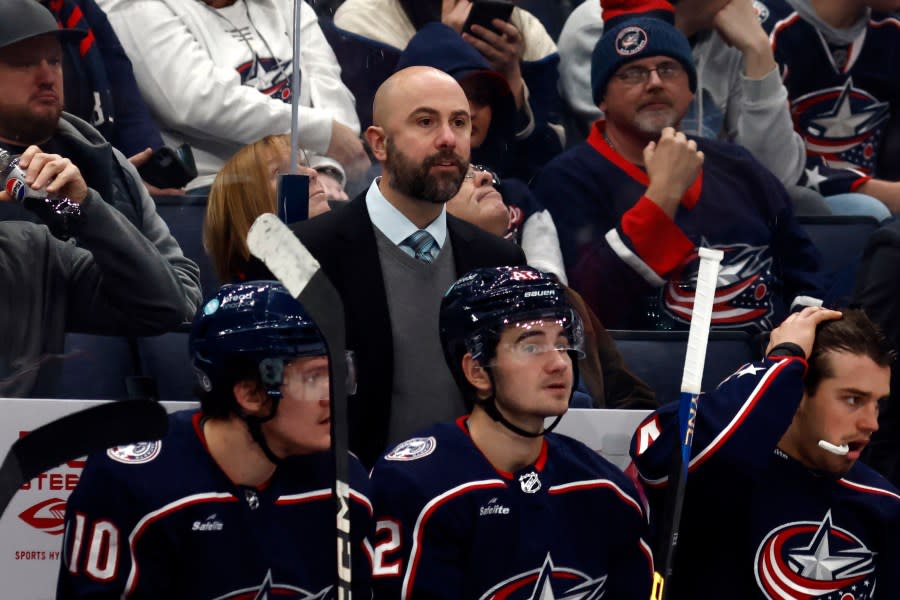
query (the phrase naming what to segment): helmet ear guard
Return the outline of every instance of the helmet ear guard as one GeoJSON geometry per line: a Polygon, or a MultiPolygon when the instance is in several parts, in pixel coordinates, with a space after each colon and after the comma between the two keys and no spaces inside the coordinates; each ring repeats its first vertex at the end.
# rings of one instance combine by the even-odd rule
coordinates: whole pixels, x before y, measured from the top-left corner
{"type": "Polygon", "coordinates": [[[324,339],[304,308],[280,283],[272,281],[255,281],[223,286],[198,312],[192,324],[189,346],[193,369],[197,378],[202,411],[206,416],[219,417],[237,414],[246,422],[251,434],[272,462],[279,462],[267,445],[260,425],[276,415],[280,399],[285,365],[291,360],[302,357],[328,355],[324,339]],[[249,379],[259,380],[272,404],[268,416],[246,415],[234,398],[233,387],[236,382],[249,379]]]}

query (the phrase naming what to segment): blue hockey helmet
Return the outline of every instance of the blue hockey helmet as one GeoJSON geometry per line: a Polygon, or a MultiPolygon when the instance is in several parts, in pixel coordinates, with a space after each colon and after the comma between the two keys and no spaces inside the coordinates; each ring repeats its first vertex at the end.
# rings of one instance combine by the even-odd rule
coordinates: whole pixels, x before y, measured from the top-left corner
{"type": "Polygon", "coordinates": [[[259,377],[269,397],[274,399],[273,414],[281,395],[280,390],[285,362],[298,357],[327,355],[327,347],[324,339],[304,308],[280,283],[273,281],[254,281],[244,283],[224,285],[197,313],[190,332],[189,351],[199,386],[203,391],[204,413],[222,416],[237,409],[231,391],[235,382],[245,378],[259,377]]]}
{"type": "MultiPolygon", "coordinates": [[[[582,322],[566,298],[565,290],[555,277],[528,266],[506,266],[478,269],[468,273],[451,286],[442,300],[439,323],[440,336],[445,358],[453,376],[472,402],[479,402],[473,395],[474,390],[463,374],[461,363],[464,355],[469,352],[482,366],[488,367],[495,355],[497,344],[504,327],[528,321],[543,319],[556,319],[563,323],[570,344],[573,367],[577,378],[577,361],[582,354],[584,336],[582,322]]],[[[492,413],[493,402],[490,398],[485,407],[492,413]]]]}

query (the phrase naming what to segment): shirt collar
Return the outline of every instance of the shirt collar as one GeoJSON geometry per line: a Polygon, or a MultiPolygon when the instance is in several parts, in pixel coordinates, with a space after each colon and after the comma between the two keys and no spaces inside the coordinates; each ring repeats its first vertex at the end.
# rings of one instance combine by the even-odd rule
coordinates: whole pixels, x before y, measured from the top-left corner
{"type": "MultiPolygon", "coordinates": [[[[366,205],[372,224],[376,227],[394,244],[399,246],[404,240],[419,229],[401,212],[385,198],[379,187],[380,177],[376,177],[370,186],[366,195],[366,205]]],[[[425,229],[436,241],[438,248],[442,248],[445,242],[447,233],[446,214],[446,206],[443,206],[439,215],[425,229]]]]}

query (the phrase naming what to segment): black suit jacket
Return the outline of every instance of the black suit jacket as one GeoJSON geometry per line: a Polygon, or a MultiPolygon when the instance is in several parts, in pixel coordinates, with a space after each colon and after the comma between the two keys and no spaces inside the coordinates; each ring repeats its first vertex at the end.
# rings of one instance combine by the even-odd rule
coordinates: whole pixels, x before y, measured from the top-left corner
{"type": "MultiPolygon", "coordinates": [[[[386,295],[373,226],[366,207],[365,192],[347,205],[308,221],[295,224],[292,229],[321,264],[324,272],[339,291],[344,304],[347,338],[347,348],[355,352],[358,386],[357,394],[349,398],[349,431],[350,447],[368,467],[372,465],[386,448],[393,377],[393,342],[386,295]]],[[[451,240],[457,278],[478,267],[525,264],[525,256],[520,247],[447,214],[448,234],[451,240]]]]}

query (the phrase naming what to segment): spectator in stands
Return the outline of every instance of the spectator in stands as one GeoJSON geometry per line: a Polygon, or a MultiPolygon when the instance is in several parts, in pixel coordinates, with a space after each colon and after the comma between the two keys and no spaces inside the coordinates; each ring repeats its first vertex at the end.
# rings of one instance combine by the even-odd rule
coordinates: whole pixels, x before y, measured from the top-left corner
{"type": "Polygon", "coordinates": [[[588,140],[557,157],[538,175],[533,189],[554,217],[571,286],[581,293],[605,325],[610,328],[651,329],[685,328],[690,320],[698,261],[696,247],[711,246],[725,251],[712,320],[713,326],[758,331],[768,330],[794,306],[821,303],[819,255],[795,221],[787,193],[775,177],[740,146],[703,139],[690,139],[674,129],[685,115],[698,81],[687,39],[666,20],[650,17],[624,17],[619,23],[611,23],[595,49],[592,62],[593,97],[607,119],[595,123],[588,140]]]}
{"type": "Polygon", "coordinates": [[[336,169],[338,180],[362,178],[370,163],[361,142],[353,97],[341,80],[339,64],[319,27],[315,13],[306,2],[301,3],[301,55],[296,62],[293,56],[293,22],[291,4],[276,0],[148,0],[137,3],[124,0],[99,0],[132,62],[139,87],[151,109],[163,127],[163,136],[172,147],[187,141],[192,146],[199,175],[187,188],[197,193],[204,193],[225,161],[240,148],[267,135],[288,133],[291,129],[291,94],[299,93],[300,110],[297,127],[314,168],[330,171],[336,169]],[[291,90],[292,72],[297,64],[301,70],[300,90],[291,90]]]}
{"type": "Polygon", "coordinates": [[[440,297],[455,279],[476,267],[525,263],[520,248],[446,213],[444,204],[456,194],[466,174],[470,152],[470,111],[464,92],[452,77],[428,67],[409,67],[390,76],[376,92],[373,109],[374,123],[366,132],[366,139],[384,174],[347,206],[294,226],[298,236],[311,251],[342,296],[346,317],[347,347],[357,353],[358,393],[350,399],[350,446],[369,467],[389,443],[395,443],[421,427],[461,415],[465,404],[441,355],[437,326],[440,297]]]}
{"type": "Polygon", "coordinates": [[[734,142],[743,146],[785,185],[799,214],[827,214],[832,212],[818,193],[798,186],[805,160],[805,150],[802,138],[794,131],[787,101],[787,91],[782,83],[767,36],[761,26],[751,0],[680,0],[674,7],[666,0],[604,0],[602,11],[600,2],[584,2],[571,13],[560,36],[560,93],[574,114],[579,131],[589,131],[592,123],[604,116],[593,99],[591,84],[591,55],[604,30],[604,19],[614,22],[627,13],[642,13],[674,20],[674,24],[689,40],[697,73],[697,89],[689,109],[682,121],[681,130],[690,135],[734,142]]]}
{"type": "Polygon", "coordinates": [[[436,22],[425,24],[412,38],[397,62],[397,70],[414,65],[429,66],[442,70],[455,78],[466,93],[472,113],[472,161],[489,167],[504,179],[515,177],[527,182],[533,177],[535,171],[562,150],[556,127],[545,120],[537,121],[527,104],[517,106],[507,80],[488,63],[484,56],[449,26],[436,22]]]}
{"type": "MultiPolygon", "coordinates": [[[[64,102],[61,41],[81,40],[85,33],[67,29],[59,30],[55,19],[49,11],[34,0],[7,0],[0,3],[0,142],[0,148],[14,154],[23,153],[28,146],[37,145],[42,152],[71,160],[80,171],[87,184],[103,200],[117,209],[137,227],[167,261],[183,288],[181,314],[184,321],[191,319],[201,298],[198,267],[184,256],[178,244],[157,212],[154,203],[133,166],[90,125],[62,110],[64,102]]],[[[5,219],[34,220],[21,205],[6,203],[2,214],[5,219]]]]}
{"type": "MultiPolygon", "coordinates": [[[[900,221],[894,221],[878,229],[870,238],[862,258],[853,303],[861,306],[873,321],[880,326],[895,349],[900,348],[900,252],[900,221]]],[[[890,480],[896,486],[900,486],[900,368],[894,363],[891,380],[891,398],[881,408],[879,419],[879,431],[875,433],[864,457],[866,462],[890,480]]]]}
{"type": "MultiPolygon", "coordinates": [[[[54,396],[59,364],[51,359],[63,352],[65,331],[74,331],[108,335],[149,335],[165,332],[181,324],[189,307],[183,288],[166,257],[119,212],[108,205],[96,190],[90,188],[76,165],[70,159],[42,152],[37,146],[29,146],[19,162],[33,189],[69,199],[67,219],[69,232],[77,236],[81,247],[55,238],[46,226],[18,221],[0,221],[0,340],[0,397],[31,396],[54,396]]],[[[0,49],[0,82],[10,76],[8,49],[14,47],[21,52],[16,59],[28,69],[48,69],[44,55],[34,62],[33,51],[20,43],[0,49]]],[[[21,11],[15,23],[23,28],[33,24],[32,14],[21,11]]],[[[35,5],[54,29],[56,25],[48,12],[35,5]]],[[[6,191],[0,192],[0,202],[11,201],[6,191]]],[[[50,61],[59,61],[58,45],[50,61]]],[[[6,125],[0,141],[6,143],[6,125]]]]}
{"type": "MultiPolygon", "coordinates": [[[[539,20],[527,11],[515,6],[509,22],[494,20],[493,25],[499,33],[477,26],[472,29],[474,35],[461,33],[462,39],[469,43],[483,55],[493,69],[505,78],[513,95],[517,110],[529,114],[536,124],[550,123],[556,132],[559,147],[565,146],[565,134],[560,122],[560,100],[556,87],[559,58],[555,44],[539,20]]],[[[473,4],[468,0],[347,0],[338,8],[333,20],[337,27],[371,40],[377,45],[384,44],[403,50],[418,31],[432,21],[441,21],[460,33],[473,4]]]]}
{"type": "Polygon", "coordinates": [[[549,212],[538,204],[530,190],[519,180],[505,180],[501,182],[496,174],[481,165],[470,165],[468,172],[458,192],[447,204],[447,209],[450,214],[474,224],[488,232],[505,238],[519,245],[525,253],[528,264],[545,272],[553,272],[563,283],[567,283],[557,232],[549,212]]]}
{"type": "Polygon", "coordinates": [[[766,0],[759,3],[764,28],[770,32],[775,58],[782,67],[795,126],[806,142],[807,160],[803,182],[827,196],[837,196],[835,211],[884,217],[900,212],[900,182],[879,179],[877,170],[885,132],[890,118],[899,118],[900,80],[895,75],[900,67],[900,20],[892,14],[900,5],[896,0],[824,0],[813,3],[805,0],[766,0]],[[889,210],[877,214],[863,209],[860,195],[877,198],[889,210]]]}
{"type": "Polygon", "coordinates": [[[87,31],[83,44],[64,46],[65,99],[67,111],[90,123],[115,147],[129,157],[140,153],[147,148],[155,150],[164,145],[160,131],[138,89],[131,64],[105,14],[93,0],[39,0],[51,11],[58,21],[67,27],[87,31]]]}
{"type": "MultiPolygon", "coordinates": [[[[227,283],[245,280],[249,261],[251,257],[246,241],[247,231],[261,213],[276,213],[276,187],[278,173],[290,173],[290,138],[286,135],[272,135],[264,138],[241,149],[224,164],[213,183],[207,203],[203,234],[205,248],[221,282],[227,283]]],[[[297,172],[310,178],[308,213],[309,219],[330,210],[325,194],[316,171],[306,165],[303,157],[297,172]]]]}

